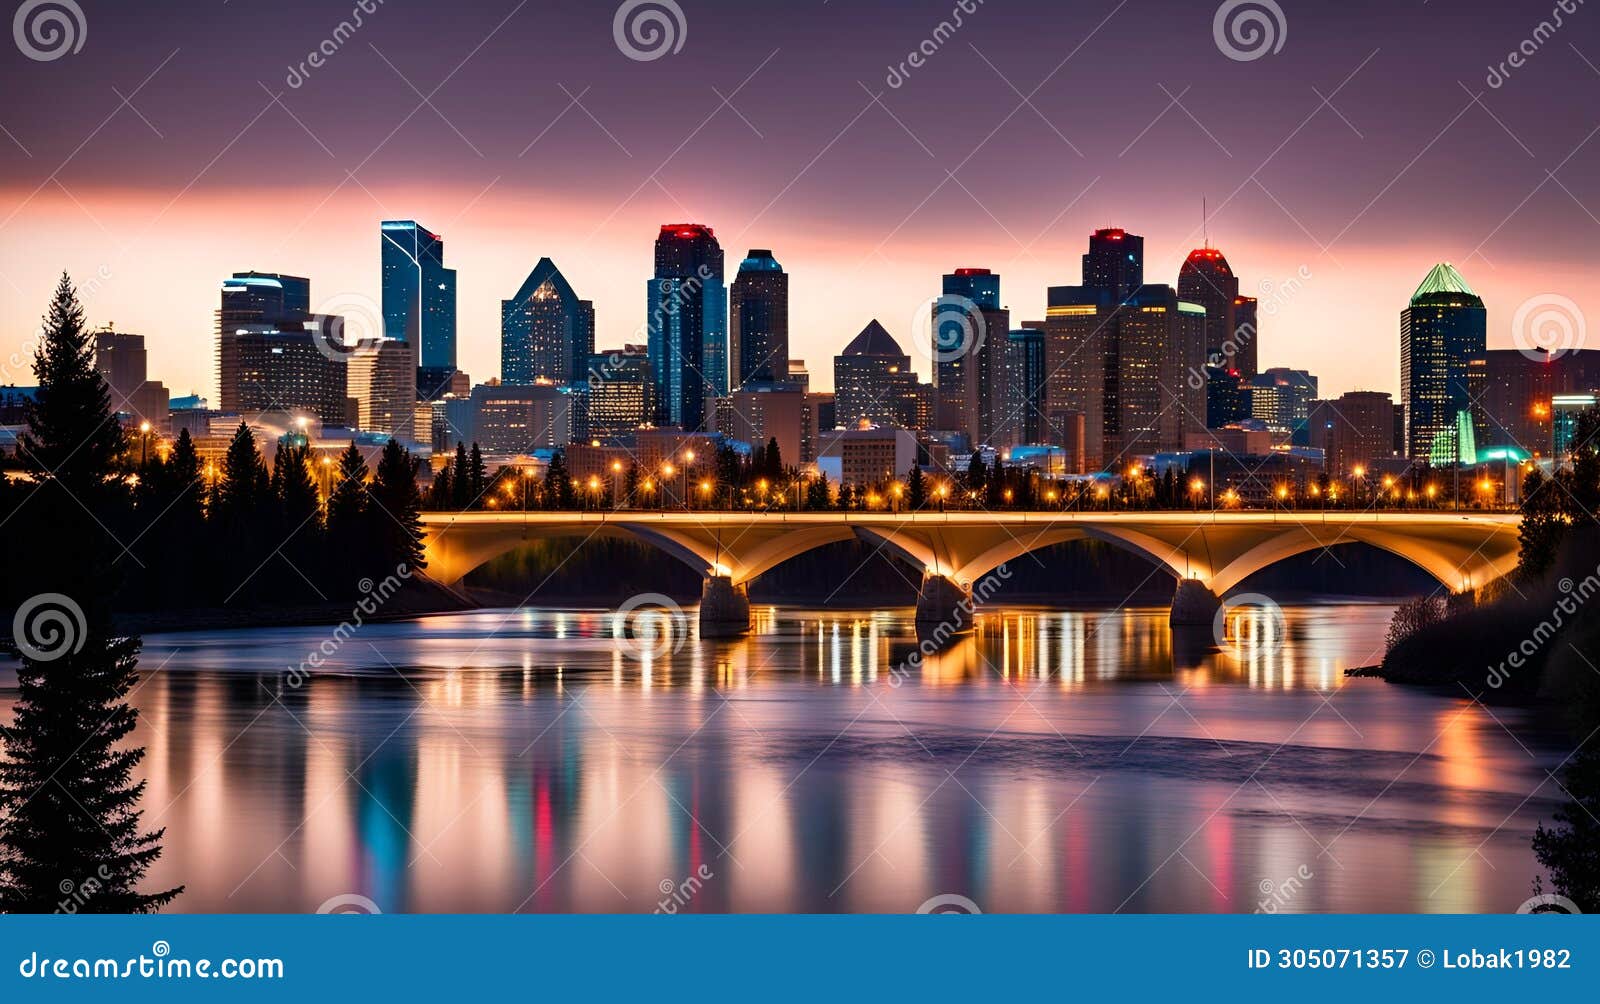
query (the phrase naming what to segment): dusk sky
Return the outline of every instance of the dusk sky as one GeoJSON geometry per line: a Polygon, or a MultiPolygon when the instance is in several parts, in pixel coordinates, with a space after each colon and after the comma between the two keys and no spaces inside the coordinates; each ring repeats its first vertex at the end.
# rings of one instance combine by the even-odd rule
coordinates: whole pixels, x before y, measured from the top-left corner
{"type": "Polygon", "coordinates": [[[998,270],[1014,324],[1043,317],[1047,285],[1076,284],[1089,231],[1116,224],[1147,237],[1147,281],[1175,283],[1181,259],[1201,243],[1202,199],[1211,207],[1210,236],[1263,305],[1260,363],[1310,369],[1327,395],[1353,389],[1398,390],[1398,311],[1435,261],[1453,261],[1487,301],[1490,347],[1511,346],[1513,314],[1530,298],[1562,296],[1600,322],[1600,10],[1578,5],[1555,34],[1530,41],[1556,0],[1281,0],[1281,50],[1234,60],[1214,37],[1214,0],[973,0],[955,33],[930,41],[956,0],[738,2],[678,0],[680,51],[632,60],[614,40],[615,1],[379,0],[321,67],[290,74],[358,8],[354,0],[170,0],[157,4],[82,0],[82,51],[33,60],[11,36],[0,50],[0,383],[32,384],[30,342],[56,276],[65,269],[81,284],[91,322],[148,336],[152,378],[215,398],[213,318],[222,277],[249,268],[310,276],[313,305],[353,313],[379,298],[379,220],[412,217],[445,237],[447,263],[459,270],[460,363],[476,382],[499,374],[499,304],[546,255],[596,307],[599,349],[641,340],[653,240],[660,223],[694,221],[715,227],[733,272],[749,247],[771,248],[791,276],[791,355],[809,361],[815,387],[832,386],[831,356],[874,316],[905,346],[946,271],[972,265],[998,270]],[[1485,78],[1519,46],[1533,53],[1495,87],[1485,78]],[[887,77],[928,39],[932,55],[893,83],[887,77]]]}

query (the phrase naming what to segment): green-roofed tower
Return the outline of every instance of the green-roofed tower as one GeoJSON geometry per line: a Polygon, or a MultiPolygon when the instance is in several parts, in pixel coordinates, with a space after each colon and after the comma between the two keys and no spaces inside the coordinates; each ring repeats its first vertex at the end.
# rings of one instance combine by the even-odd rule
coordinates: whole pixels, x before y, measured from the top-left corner
{"type": "Polygon", "coordinates": [[[1441,296],[1451,299],[1466,298],[1481,307],[1482,301],[1457,269],[1449,263],[1441,263],[1434,266],[1412,296],[1411,303],[1416,304],[1441,296]]]}
{"type": "Polygon", "coordinates": [[[1486,350],[1486,312],[1483,302],[1459,271],[1446,262],[1434,266],[1419,286],[1401,315],[1401,397],[1405,409],[1407,452],[1411,460],[1438,464],[1443,461],[1471,463],[1461,449],[1487,431],[1469,389],[1470,363],[1486,350]],[[1462,435],[1463,426],[1476,436],[1462,435]]]}

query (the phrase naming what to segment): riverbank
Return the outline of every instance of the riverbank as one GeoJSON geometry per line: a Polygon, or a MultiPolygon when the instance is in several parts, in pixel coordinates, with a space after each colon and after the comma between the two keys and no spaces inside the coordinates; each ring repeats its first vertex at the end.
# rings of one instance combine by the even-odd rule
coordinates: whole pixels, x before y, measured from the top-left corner
{"type": "Polygon", "coordinates": [[[173,610],[121,612],[114,616],[116,630],[129,634],[162,633],[205,630],[310,626],[359,620],[364,623],[403,621],[423,616],[476,609],[481,605],[471,598],[423,576],[415,576],[369,614],[360,607],[360,599],[280,606],[261,605],[173,610]]]}

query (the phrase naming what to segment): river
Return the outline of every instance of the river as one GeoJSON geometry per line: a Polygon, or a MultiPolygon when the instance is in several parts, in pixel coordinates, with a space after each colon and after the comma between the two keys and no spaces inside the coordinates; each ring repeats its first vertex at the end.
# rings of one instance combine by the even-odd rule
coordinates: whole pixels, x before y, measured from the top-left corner
{"type": "MultiPolygon", "coordinates": [[[[606,610],[485,610],[363,626],[338,639],[327,626],[147,635],[137,691],[146,825],[167,828],[150,887],[187,886],[174,911],[277,912],[375,908],[387,912],[913,912],[931,901],[991,912],[1511,912],[1532,893],[1531,831],[1552,813],[1560,790],[1541,781],[1562,755],[1524,712],[1342,675],[1378,658],[1391,606],[1320,602],[1231,627],[1225,648],[1173,637],[1164,609],[986,610],[976,635],[918,663],[909,610],[831,611],[760,607],[747,640],[703,643],[669,610],[640,614],[630,636],[606,610]],[[293,672],[313,651],[330,653],[321,668],[293,672]]],[[[6,672],[0,690],[9,716],[16,676],[6,672]]]]}

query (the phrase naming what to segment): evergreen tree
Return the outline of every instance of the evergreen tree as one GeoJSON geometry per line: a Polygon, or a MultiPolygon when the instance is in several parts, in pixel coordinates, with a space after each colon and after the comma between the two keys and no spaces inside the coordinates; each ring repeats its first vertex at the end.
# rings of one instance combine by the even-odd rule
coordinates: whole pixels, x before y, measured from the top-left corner
{"type": "Polygon", "coordinates": [[[907,480],[907,499],[909,508],[914,511],[925,507],[927,500],[927,487],[926,480],[920,465],[913,463],[908,473],[907,480]]]}
{"type": "Polygon", "coordinates": [[[241,421],[227,450],[222,464],[221,477],[213,491],[211,515],[230,529],[247,529],[253,517],[264,509],[271,493],[267,469],[248,424],[241,421]]]}
{"type": "Polygon", "coordinates": [[[565,465],[564,454],[558,450],[553,455],[547,468],[545,483],[545,506],[560,510],[574,508],[575,499],[570,475],[565,465]]]}
{"type": "Polygon", "coordinates": [[[18,455],[24,468],[40,480],[49,480],[91,509],[107,502],[102,490],[116,473],[117,462],[127,442],[110,404],[110,392],[93,361],[93,342],[85,328],[85,317],[70,279],[63,273],[45,317],[41,341],[35,353],[34,367],[39,386],[36,400],[27,406],[27,428],[18,439],[18,455]]]}
{"type": "Polygon", "coordinates": [[[45,319],[34,365],[41,390],[29,412],[20,452],[37,483],[22,530],[48,558],[30,566],[29,587],[39,591],[20,607],[14,624],[19,661],[15,717],[3,737],[4,756],[0,768],[0,908],[13,912],[53,912],[69,882],[83,912],[151,912],[170,902],[182,888],[142,894],[138,885],[160,853],[161,830],[142,832],[140,802],[145,783],[132,780],[144,748],[125,745],[137,718],[125,699],[135,684],[140,640],[113,634],[110,603],[117,582],[100,526],[126,513],[127,498],[114,469],[123,442],[103,379],[93,365],[81,309],[70,281],[63,275],[45,319]]]}
{"type": "Polygon", "coordinates": [[[639,502],[640,472],[637,462],[632,462],[628,467],[624,475],[622,505],[629,507],[637,506],[639,502]]]}
{"type": "Polygon", "coordinates": [[[475,497],[472,491],[473,479],[465,442],[458,442],[455,455],[451,483],[451,491],[452,507],[457,511],[464,511],[474,506],[475,497]]]}
{"type": "Polygon", "coordinates": [[[383,544],[382,559],[384,571],[401,564],[416,571],[425,568],[421,514],[421,500],[416,483],[416,463],[408,451],[392,437],[385,446],[378,463],[371,493],[372,503],[389,517],[376,520],[383,544]]]}
{"type": "Polygon", "coordinates": [[[357,575],[341,584],[339,591],[345,594],[360,574],[374,567],[375,536],[368,510],[368,496],[365,484],[368,474],[368,467],[359,449],[352,443],[340,458],[337,479],[329,498],[326,511],[327,536],[331,569],[356,569],[357,575]]]}
{"type": "Polygon", "coordinates": [[[764,466],[759,473],[769,480],[775,482],[782,479],[785,473],[785,468],[778,441],[775,437],[770,437],[764,455],[764,466]]]}
{"type": "MultiPolygon", "coordinates": [[[[304,577],[315,581],[319,578],[324,556],[322,519],[317,490],[312,478],[309,447],[303,445],[286,447],[280,443],[274,463],[273,479],[276,485],[275,498],[284,543],[282,553],[304,577]]],[[[291,588],[303,584],[298,576],[291,576],[291,588]]]]}
{"type": "Polygon", "coordinates": [[[475,442],[471,446],[470,455],[468,485],[468,504],[463,508],[482,508],[488,484],[487,470],[479,445],[475,442]]]}
{"type": "Polygon", "coordinates": [[[808,482],[805,495],[805,509],[812,511],[823,511],[829,509],[831,505],[827,476],[819,472],[815,478],[808,482]]]}
{"type": "Polygon", "coordinates": [[[971,491],[982,491],[986,485],[987,475],[987,470],[980,454],[975,451],[972,455],[966,474],[966,486],[971,491]]]}
{"type": "Polygon", "coordinates": [[[451,465],[446,465],[435,474],[428,493],[427,508],[432,511],[448,511],[454,508],[454,489],[452,469],[451,465]]]}
{"type": "Polygon", "coordinates": [[[986,504],[989,509],[997,509],[1006,504],[1004,496],[1005,490],[1008,486],[1007,473],[1001,459],[997,456],[991,470],[986,479],[986,504]]]}

